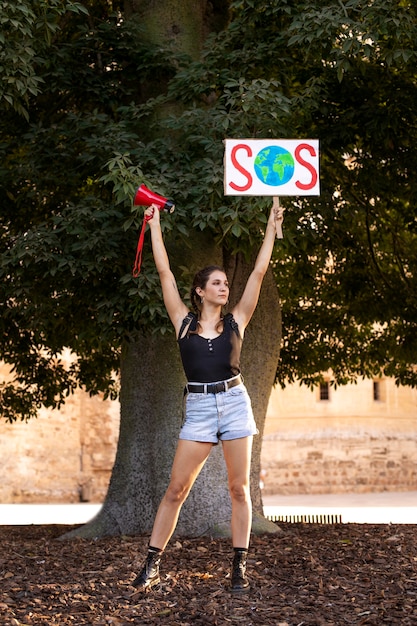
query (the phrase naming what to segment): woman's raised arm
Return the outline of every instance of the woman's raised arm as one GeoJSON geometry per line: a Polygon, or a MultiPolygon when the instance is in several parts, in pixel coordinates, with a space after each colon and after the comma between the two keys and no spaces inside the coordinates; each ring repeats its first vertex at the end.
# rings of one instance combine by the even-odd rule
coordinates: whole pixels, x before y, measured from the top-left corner
{"type": "Polygon", "coordinates": [[[160,224],[160,213],[158,207],[152,204],[145,212],[151,232],[152,250],[157,270],[160,278],[165,307],[178,336],[178,334],[183,318],[187,315],[188,311],[180,296],[177,286],[175,278],[171,270],[168,256],[163,239],[160,224]]]}
{"type": "Polygon", "coordinates": [[[257,305],[262,284],[262,282],[269,265],[277,232],[277,224],[281,225],[283,218],[284,208],[280,207],[278,198],[274,197],[267,225],[263,242],[260,249],[253,269],[248,279],[245,289],[241,298],[233,310],[233,314],[235,319],[238,324],[241,335],[243,336],[244,331],[252,316],[257,305]]]}

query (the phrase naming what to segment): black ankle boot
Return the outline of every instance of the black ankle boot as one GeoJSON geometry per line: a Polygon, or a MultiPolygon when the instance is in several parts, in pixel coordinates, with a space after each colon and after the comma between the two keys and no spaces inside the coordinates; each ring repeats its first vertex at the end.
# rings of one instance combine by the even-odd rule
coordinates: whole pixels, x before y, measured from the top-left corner
{"type": "Polygon", "coordinates": [[[231,583],[231,590],[233,593],[238,592],[244,592],[249,590],[249,582],[246,576],[246,563],[248,551],[245,549],[234,548],[234,557],[232,566],[231,583]]]}
{"type": "Polygon", "coordinates": [[[147,557],[144,565],[141,571],[136,578],[131,584],[134,586],[144,590],[150,589],[160,582],[159,568],[162,552],[161,550],[149,548],[147,557]]]}

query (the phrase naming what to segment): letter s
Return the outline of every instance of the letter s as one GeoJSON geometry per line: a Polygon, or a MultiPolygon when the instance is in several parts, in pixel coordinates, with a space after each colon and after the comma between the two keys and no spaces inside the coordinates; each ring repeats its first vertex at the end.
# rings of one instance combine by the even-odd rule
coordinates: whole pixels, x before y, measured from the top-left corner
{"type": "Polygon", "coordinates": [[[252,155],[252,150],[248,145],[244,144],[238,144],[232,148],[231,155],[231,160],[233,165],[241,174],[247,178],[247,183],[242,186],[237,185],[232,182],[229,183],[230,187],[236,191],[242,192],[247,190],[251,187],[253,180],[252,175],[237,161],[236,154],[239,149],[245,149],[249,157],[253,156],[252,155]]]}
{"type": "Polygon", "coordinates": [[[298,163],[306,168],[311,174],[311,181],[306,184],[296,181],[295,185],[302,190],[307,190],[311,189],[315,186],[317,182],[318,174],[316,168],[310,163],[306,161],[301,157],[300,152],[305,149],[309,151],[310,155],[314,157],[316,156],[316,152],[313,146],[303,143],[297,146],[295,150],[295,157],[298,163]]]}

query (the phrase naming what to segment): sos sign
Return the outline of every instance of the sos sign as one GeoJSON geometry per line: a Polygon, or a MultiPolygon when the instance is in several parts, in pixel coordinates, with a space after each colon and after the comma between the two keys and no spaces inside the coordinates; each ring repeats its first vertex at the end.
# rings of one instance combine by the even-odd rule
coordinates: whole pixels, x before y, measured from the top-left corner
{"type": "Polygon", "coordinates": [[[319,180],[319,140],[245,139],[225,139],[224,169],[224,195],[269,195],[274,196],[307,195],[320,195],[319,180]]]}

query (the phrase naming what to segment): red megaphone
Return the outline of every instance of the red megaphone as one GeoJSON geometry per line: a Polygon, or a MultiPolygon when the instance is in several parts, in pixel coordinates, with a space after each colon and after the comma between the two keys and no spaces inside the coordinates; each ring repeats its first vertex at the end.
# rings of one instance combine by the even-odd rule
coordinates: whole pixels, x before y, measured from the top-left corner
{"type": "Polygon", "coordinates": [[[147,188],[144,184],[141,184],[137,190],[133,202],[134,206],[149,206],[153,204],[157,205],[159,210],[170,213],[174,211],[175,207],[174,203],[170,200],[153,192],[147,188]]]}

